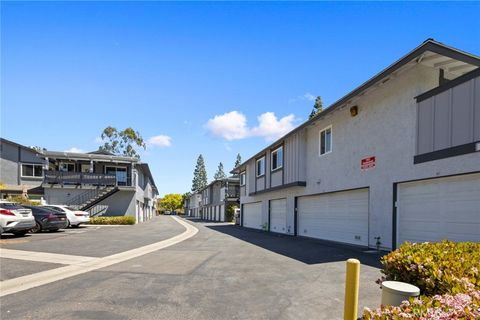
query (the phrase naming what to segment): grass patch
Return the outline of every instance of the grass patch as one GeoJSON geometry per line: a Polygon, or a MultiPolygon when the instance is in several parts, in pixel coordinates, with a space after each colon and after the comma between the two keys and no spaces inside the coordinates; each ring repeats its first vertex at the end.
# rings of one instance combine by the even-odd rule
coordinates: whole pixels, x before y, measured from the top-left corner
{"type": "Polygon", "coordinates": [[[93,217],[91,218],[89,223],[91,224],[100,225],[131,225],[135,224],[136,220],[135,217],[129,216],[102,216],[100,217],[93,217]]]}

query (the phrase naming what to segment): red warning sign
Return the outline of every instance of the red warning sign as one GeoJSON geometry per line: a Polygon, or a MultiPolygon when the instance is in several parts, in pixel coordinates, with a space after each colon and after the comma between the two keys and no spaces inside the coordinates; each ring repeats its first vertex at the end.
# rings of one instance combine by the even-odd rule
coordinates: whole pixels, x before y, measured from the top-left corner
{"type": "Polygon", "coordinates": [[[370,169],[375,168],[376,164],[376,158],[375,156],[371,156],[366,158],[361,159],[361,170],[366,170],[370,169]]]}

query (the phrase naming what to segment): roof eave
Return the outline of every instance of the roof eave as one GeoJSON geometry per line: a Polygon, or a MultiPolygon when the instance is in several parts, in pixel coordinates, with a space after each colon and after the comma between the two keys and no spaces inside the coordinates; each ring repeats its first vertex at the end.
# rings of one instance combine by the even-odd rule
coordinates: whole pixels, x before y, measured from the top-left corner
{"type": "Polygon", "coordinates": [[[333,103],[322,111],[306,121],[257,153],[243,162],[231,171],[232,174],[239,173],[240,168],[244,167],[246,163],[259,156],[267,150],[276,145],[291,135],[301,130],[332,112],[346,103],[354,97],[358,95],[370,87],[396,71],[411,61],[425,52],[429,51],[456,59],[463,62],[478,66],[480,67],[480,57],[443,44],[433,40],[434,39],[427,39],[427,40],[407,54],[393,63],[371,78],[338,100],[333,103]]]}

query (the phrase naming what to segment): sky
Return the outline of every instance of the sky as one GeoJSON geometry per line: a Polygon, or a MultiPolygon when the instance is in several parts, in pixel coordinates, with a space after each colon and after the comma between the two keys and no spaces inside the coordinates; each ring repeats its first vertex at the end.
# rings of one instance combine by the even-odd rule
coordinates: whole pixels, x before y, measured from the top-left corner
{"type": "Polygon", "coordinates": [[[327,107],[429,38],[480,56],[480,2],[401,3],[297,2],[53,2],[1,2],[1,93],[0,132],[2,137],[29,146],[38,146],[57,151],[94,151],[101,143],[99,137],[104,127],[111,126],[121,129],[131,127],[140,132],[147,143],[147,150],[141,152],[141,160],[150,164],[160,195],[189,192],[198,154],[204,154],[209,181],[213,176],[220,161],[228,172],[232,169],[237,153],[245,160],[308,118],[315,96],[320,95],[327,107]]]}

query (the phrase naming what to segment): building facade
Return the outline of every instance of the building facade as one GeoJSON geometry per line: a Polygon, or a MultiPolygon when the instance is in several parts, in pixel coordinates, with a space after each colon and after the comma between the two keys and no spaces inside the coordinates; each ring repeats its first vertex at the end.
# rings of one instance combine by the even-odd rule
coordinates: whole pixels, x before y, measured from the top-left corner
{"type": "Polygon", "coordinates": [[[434,41],[428,40],[408,54],[310,120],[244,162],[232,171],[241,175],[241,220],[243,226],[296,236],[310,237],[368,247],[391,249],[406,241],[417,242],[447,239],[458,241],[480,241],[480,135],[480,58],[457,50],[434,41]]]}
{"type": "Polygon", "coordinates": [[[186,207],[188,208],[188,216],[195,217],[210,221],[224,222],[232,219],[227,213],[229,206],[239,206],[239,198],[240,194],[239,179],[235,177],[229,177],[219,180],[215,180],[205,187],[196,193],[192,194],[186,203],[186,207]]]}
{"type": "Polygon", "coordinates": [[[33,199],[39,199],[43,194],[43,189],[41,186],[43,179],[43,160],[39,157],[39,153],[33,149],[0,137],[0,182],[3,186],[0,192],[2,199],[12,195],[26,195],[33,199]]]}
{"type": "Polygon", "coordinates": [[[237,205],[238,207],[240,190],[239,185],[239,179],[234,177],[231,177],[214,181],[200,191],[201,197],[201,216],[203,220],[222,222],[231,220],[232,217],[228,218],[227,212],[229,205],[237,205]]]}
{"type": "Polygon", "coordinates": [[[44,161],[44,177],[42,185],[44,189],[45,199],[48,204],[67,205],[90,212],[91,216],[134,216],[137,222],[143,222],[153,217],[155,213],[157,189],[148,165],[140,162],[137,158],[120,156],[102,152],[80,153],[49,151],[44,151],[41,156],[44,161]]]}

